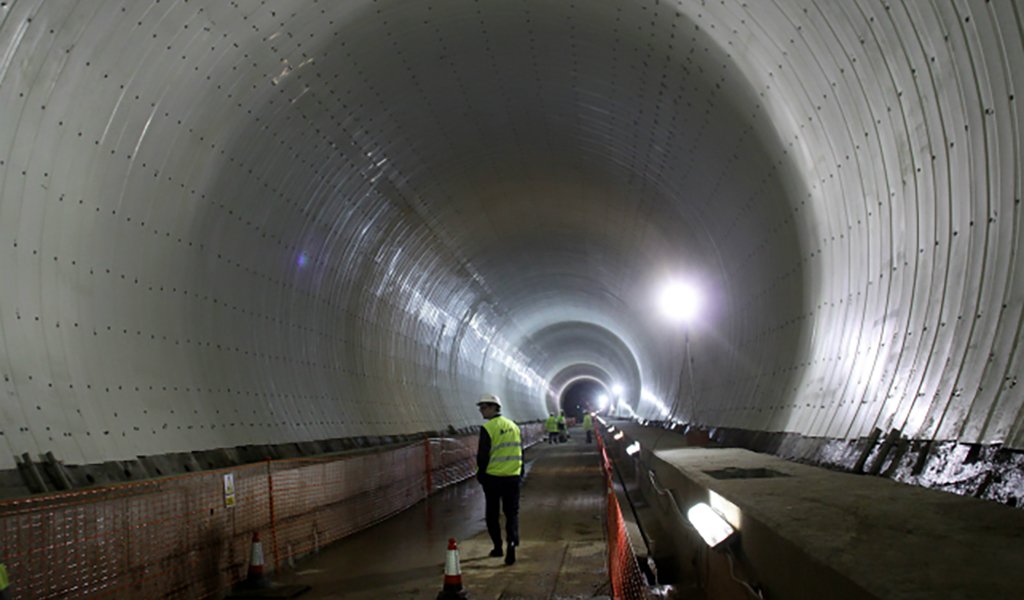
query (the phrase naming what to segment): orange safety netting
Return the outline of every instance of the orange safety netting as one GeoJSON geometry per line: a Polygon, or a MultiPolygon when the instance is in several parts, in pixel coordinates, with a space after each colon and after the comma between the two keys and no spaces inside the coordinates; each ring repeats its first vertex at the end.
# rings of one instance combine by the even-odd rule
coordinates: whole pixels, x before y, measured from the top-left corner
{"type": "Polygon", "coordinates": [[[612,595],[615,600],[646,600],[648,597],[646,581],[640,569],[628,534],[614,487],[612,468],[602,436],[596,435],[601,455],[607,489],[608,564],[608,568],[611,581],[612,595]]]}
{"type": "MultiPolygon", "coordinates": [[[[434,438],[402,445],[313,458],[278,460],[125,484],[0,501],[0,563],[6,564],[12,586],[7,590],[13,599],[86,597],[187,598],[215,596],[245,576],[253,531],[260,533],[268,571],[380,521],[412,505],[437,490],[475,474],[476,435],[454,437],[434,438]]],[[[531,444],[540,436],[540,425],[523,426],[524,443],[531,444]]]]}

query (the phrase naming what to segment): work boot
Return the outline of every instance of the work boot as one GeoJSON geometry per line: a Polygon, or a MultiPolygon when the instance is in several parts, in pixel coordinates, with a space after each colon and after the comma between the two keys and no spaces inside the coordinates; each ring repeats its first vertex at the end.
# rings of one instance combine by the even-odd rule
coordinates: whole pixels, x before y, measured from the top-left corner
{"type": "Polygon", "coordinates": [[[492,557],[499,557],[503,556],[503,553],[500,544],[498,544],[490,551],[489,556],[492,557]]]}
{"type": "Polygon", "coordinates": [[[506,565],[511,565],[515,563],[516,559],[516,545],[510,542],[507,547],[506,556],[504,561],[506,565]]]}

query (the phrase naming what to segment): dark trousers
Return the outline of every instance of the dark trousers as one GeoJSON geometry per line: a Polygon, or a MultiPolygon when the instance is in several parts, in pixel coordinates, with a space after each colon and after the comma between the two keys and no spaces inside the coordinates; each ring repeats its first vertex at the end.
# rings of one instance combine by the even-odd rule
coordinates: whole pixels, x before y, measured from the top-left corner
{"type": "Polygon", "coordinates": [[[551,444],[556,443],[560,434],[556,431],[553,432],[549,432],[549,436],[548,443],[551,444]]]}
{"type": "Polygon", "coordinates": [[[586,430],[586,443],[590,444],[591,442],[592,444],[592,430],[587,429],[589,430],[586,430]]]}
{"type": "Polygon", "coordinates": [[[498,477],[500,476],[482,475],[481,482],[485,496],[485,515],[488,532],[495,547],[500,547],[502,543],[501,530],[499,516],[499,502],[504,511],[506,526],[506,536],[509,543],[519,546],[519,515],[520,477],[516,476],[498,477]]]}

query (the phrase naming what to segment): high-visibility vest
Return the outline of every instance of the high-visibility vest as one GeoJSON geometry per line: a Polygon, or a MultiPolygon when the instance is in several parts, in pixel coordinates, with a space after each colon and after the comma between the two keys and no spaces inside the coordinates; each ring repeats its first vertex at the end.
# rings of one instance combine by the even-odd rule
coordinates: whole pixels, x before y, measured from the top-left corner
{"type": "Polygon", "coordinates": [[[583,422],[583,428],[585,431],[589,431],[593,429],[592,419],[591,415],[588,413],[584,415],[583,422]]]}
{"type": "Polygon", "coordinates": [[[522,472],[522,451],[520,429],[512,420],[499,415],[486,422],[483,426],[490,438],[491,444],[486,474],[496,476],[519,476],[522,472]]]}
{"type": "Polygon", "coordinates": [[[564,414],[558,416],[557,421],[559,428],[560,429],[567,427],[566,426],[566,419],[564,415],[564,414]]]}
{"type": "Polygon", "coordinates": [[[553,433],[558,431],[558,424],[557,419],[554,415],[550,415],[547,419],[545,425],[546,432],[553,433]]]}

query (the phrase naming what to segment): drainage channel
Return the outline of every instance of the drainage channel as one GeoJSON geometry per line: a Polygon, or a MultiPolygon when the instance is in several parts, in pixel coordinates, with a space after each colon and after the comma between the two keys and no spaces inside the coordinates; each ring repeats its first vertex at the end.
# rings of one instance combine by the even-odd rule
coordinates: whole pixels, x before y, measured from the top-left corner
{"type": "Polygon", "coordinates": [[[663,524],[663,517],[658,508],[650,504],[642,489],[658,489],[656,481],[644,481],[654,476],[630,456],[612,450],[607,454],[612,467],[613,489],[621,509],[622,517],[631,540],[637,564],[647,583],[644,597],[651,598],[706,600],[704,592],[692,577],[687,577],[679,567],[679,551],[677,539],[663,524]]]}

